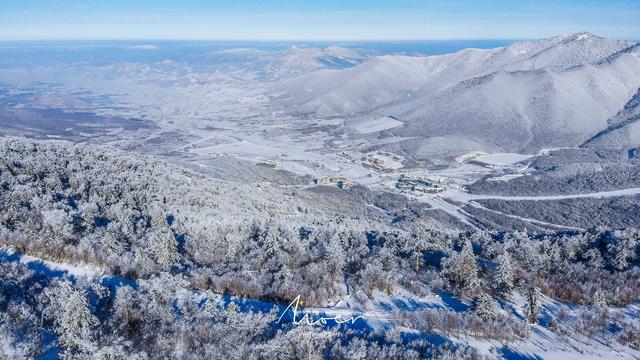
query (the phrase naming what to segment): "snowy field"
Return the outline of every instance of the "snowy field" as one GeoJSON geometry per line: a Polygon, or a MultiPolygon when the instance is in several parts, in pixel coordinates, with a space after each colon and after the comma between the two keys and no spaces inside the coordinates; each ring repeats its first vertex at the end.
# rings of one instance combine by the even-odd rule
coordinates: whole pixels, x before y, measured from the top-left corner
{"type": "Polygon", "coordinates": [[[354,128],[359,132],[363,134],[369,134],[378,132],[399,127],[404,125],[404,123],[392,117],[387,116],[376,119],[374,119],[367,121],[363,121],[353,125],[354,128]]]}
{"type": "Polygon", "coordinates": [[[492,154],[478,156],[473,158],[475,161],[486,164],[490,165],[501,166],[505,166],[512,165],[530,158],[536,155],[531,155],[508,153],[498,153],[492,154]]]}

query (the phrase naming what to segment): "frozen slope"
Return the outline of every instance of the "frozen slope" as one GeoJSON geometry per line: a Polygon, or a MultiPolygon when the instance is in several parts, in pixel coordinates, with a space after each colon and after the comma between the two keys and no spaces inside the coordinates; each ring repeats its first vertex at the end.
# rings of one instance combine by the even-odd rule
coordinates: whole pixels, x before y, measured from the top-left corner
{"type": "Polygon", "coordinates": [[[622,157],[632,157],[635,155],[631,151],[640,147],[640,87],[634,96],[615,117],[609,120],[607,128],[600,132],[583,144],[584,147],[602,150],[610,150],[622,157]]]}
{"type": "Polygon", "coordinates": [[[275,99],[276,104],[285,106],[287,111],[314,116],[343,116],[371,113],[381,116],[392,116],[405,123],[404,127],[392,130],[395,134],[408,136],[465,138],[492,148],[507,151],[534,151],[544,147],[556,146],[579,145],[607,127],[607,121],[623,108],[640,86],[640,57],[631,42],[605,39],[589,33],[575,33],[537,41],[516,43],[507,47],[487,50],[467,49],[453,54],[421,57],[397,56],[376,57],[358,66],[343,70],[323,70],[277,83],[274,88],[281,96],[275,99]]]}
{"type": "Polygon", "coordinates": [[[576,146],[608,126],[607,120],[623,108],[640,84],[640,58],[629,59],[625,57],[605,66],[588,64],[561,71],[546,68],[532,71],[496,72],[484,77],[462,82],[450,88],[390,107],[384,110],[408,124],[397,132],[402,135],[466,135],[477,141],[496,146],[506,151],[525,152],[536,151],[545,147],[576,146]]]}

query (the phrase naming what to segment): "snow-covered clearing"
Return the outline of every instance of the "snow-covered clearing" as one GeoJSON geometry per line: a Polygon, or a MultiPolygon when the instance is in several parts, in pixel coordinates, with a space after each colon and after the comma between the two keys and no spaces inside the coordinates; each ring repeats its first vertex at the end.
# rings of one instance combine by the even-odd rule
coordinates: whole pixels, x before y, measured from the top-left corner
{"type": "Polygon", "coordinates": [[[473,159],[478,162],[496,166],[505,166],[512,165],[521,161],[523,161],[532,157],[536,155],[519,154],[513,153],[497,153],[491,154],[478,156],[473,159]]]}
{"type": "Polygon", "coordinates": [[[478,156],[487,155],[488,155],[486,152],[482,151],[473,151],[456,157],[455,161],[459,163],[463,163],[478,156]]]}
{"type": "Polygon", "coordinates": [[[48,273],[65,273],[77,277],[85,277],[93,279],[99,279],[106,275],[105,269],[101,269],[95,265],[77,265],[60,262],[53,262],[17,252],[14,248],[0,244],[0,261],[7,261],[10,259],[26,266],[31,267],[41,265],[40,269],[46,269],[48,273]]]}
{"type": "Polygon", "coordinates": [[[369,134],[402,126],[404,125],[404,123],[392,117],[388,116],[385,116],[377,119],[367,120],[358,123],[353,126],[357,131],[363,134],[369,134]]]}

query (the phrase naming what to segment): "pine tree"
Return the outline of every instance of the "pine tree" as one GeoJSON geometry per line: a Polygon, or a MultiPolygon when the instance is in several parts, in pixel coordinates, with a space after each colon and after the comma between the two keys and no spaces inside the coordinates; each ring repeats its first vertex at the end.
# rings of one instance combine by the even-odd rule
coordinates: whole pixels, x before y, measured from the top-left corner
{"type": "Polygon", "coordinates": [[[225,256],[226,260],[230,260],[236,256],[241,247],[243,239],[239,230],[231,229],[225,236],[225,246],[226,244],[225,252],[225,256]]]}
{"type": "Polygon", "coordinates": [[[6,210],[4,215],[3,218],[0,218],[0,224],[7,226],[9,229],[13,229],[18,216],[18,211],[16,202],[9,200],[6,206],[6,210]]]}
{"type": "Polygon", "coordinates": [[[104,251],[107,256],[112,255],[120,255],[122,252],[122,247],[118,241],[112,233],[107,232],[101,240],[101,245],[102,251],[104,251]]]}
{"type": "Polygon", "coordinates": [[[514,287],[514,278],[513,271],[508,254],[505,252],[498,256],[497,261],[497,266],[493,275],[493,285],[496,292],[499,296],[504,297],[508,297],[513,289],[514,287]]]}
{"type": "Polygon", "coordinates": [[[89,351],[92,347],[92,328],[99,323],[97,318],[91,313],[85,292],[74,289],[70,282],[66,281],[62,281],[57,286],[45,290],[45,295],[49,300],[49,305],[45,311],[54,319],[54,323],[62,345],[69,349],[89,351]]]}
{"type": "Polygon", "coordinates": [[[497,310],[495,302],[491,296],[487,294],[482,293],[475,297],[471,307],[472,312],[480,317],[485,320],[495,319],[497,315],[497,310]]]}
{"type": "Polygon", "coordinates": [[[467,241],[464,246],[461,252],[455,254],[448,258],[443,259],[442,264],[442,274],[452,285],[457,294],[464,296],[472,295],[477,291],[480,286],[480,281],[478,277],[478,268],[472,246],[470,241],[467,241]]]}
{"type": "Polygon", "coordinates": [[[128,238],[133,238],[135,235],[135,231],[136,231],[134,222],[132,220],[134,216],[133,211],[127,208],[122,211],[119,215],[118,222],[120,224],[122,235],[128,238]]]}
{"type": "Polygon", "coordinates": [[[177,242],[172,232],[166,227],[161,227],[156,233],[153,239],[152,249],[157,263],[166,269],[172,266],[179,258],[179,254],[177,246],[177,242]]]}
{"type": "Polygon", "coordinates": [[[211,290],[206,290],[203,294],[204,299],[202,305],[200,309],[200,316],[207,319],[210,319],[220,314],[220,309],[219,311],[218,305],[222,305],[222,303],[211,290]]]}
{"type": "Polygon", "coordinates": [[[591,267],[598,269],[600,269],[604,268],[605,264],[604,260],[599,249],[595,248],[592,248],[584,253],[583,257],[588,261],[587,264],[591,267]]]}
{"type": "Polygon", "coordinates": [[[53,254],[59,244],[56,235],[53,230],[51,226],[45,226],[40,236],[39,240],[42,246],[53,254]]]}
{"type": "Polygon", "coordinates": [[[533,324],[537,324],[538,320],[538,309],[539,291],[534,287],[530,287],[527,293],[525,307],[524,309],[526,317],[528,323],[533,324]]]}
{"type": "Polygon", "coordinates": [[[428,249],[430,244],[428,237],[419,235],[415,240],[414,246],[415,268],[416,275],[420,273],[420,268],[424,251],[428,249]]]}
{"type": "Polygon", "coordinates": [[[119,322],[119,326],[124,326],[128,325],[131,320],[132,316],[131,311],[133,300],[133,288],[127,285],[125,285],[118,288],[113,302],[113,310],[114,318],[119,322]]]}
{"type": "Polygon", "coordinates": [[[627,260],[630,256],[630,252],[628,248],[621,242],[617,242],[613,247],[614,254],[613,263],[615,269],[619,271],[623,271],[627,269],[629,265],[627,260]]]}
{"type": "Polygon", "coordinates": [[[239,316],[238,312],[239,312],[238,306],[235,302],[231,301],[227,307],[226,312],[226,323],[229,324],[235,324],[238,320],[239,316]]]}
{"type": "Polygon", "coordinates": [[[341,245],[341,241],[338,237],[334,236],[329,239],[328,245],[327,243],[323,256],[324,260],[328,272],[334,279],[339,279],[342,275],[344,268],[346,265],[346,258],[345,251],[341,245]]]}
{"type": "Polygon", "coordinates": [[[604,294],[601,290],[596,290],[593,295],[592,298],[592,305],[593,307],[602,309],[607,307],[607,302],[606,298],[604,294]]]}
{"type": "Polygon", "coordinates": [[[271,218],[266,231],[264,235],[264,239],[265,255],[271,256],[275,254],[277,250],[279,242],[278,235],[279,237],[279,230],[273,218],[271,218]]]}

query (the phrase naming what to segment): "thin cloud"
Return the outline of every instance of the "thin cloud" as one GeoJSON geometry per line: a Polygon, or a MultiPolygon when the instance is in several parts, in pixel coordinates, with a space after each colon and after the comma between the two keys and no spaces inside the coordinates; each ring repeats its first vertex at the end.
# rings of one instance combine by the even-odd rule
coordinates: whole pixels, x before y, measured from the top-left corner
{"type": "Polygon", "coordinates": [[[141,45],[135,45],[126,47],[129,49],[146,50],[158,50],[159,48],[155,45],[148,44],[145,44],[141,45]]]}

